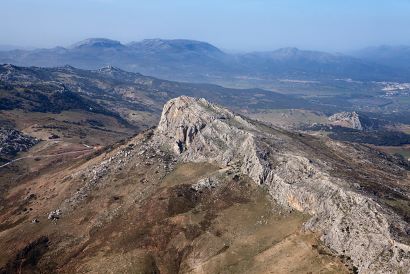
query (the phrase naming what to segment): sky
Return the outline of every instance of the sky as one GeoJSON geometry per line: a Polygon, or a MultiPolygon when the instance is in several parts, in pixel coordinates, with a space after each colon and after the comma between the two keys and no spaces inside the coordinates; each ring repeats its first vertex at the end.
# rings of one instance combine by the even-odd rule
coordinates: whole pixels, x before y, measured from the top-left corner
{"type": "Polygon", "coordinates": [[[43,47],[68,46],[83,39],[101,37],[118,40],[124,43],[151,38],[173,39],[178,38],[191,39],[209,42],[225,50],[242,51],[254,51],[271,50],[283,47],[292,47],[339,52],[343,52],[370,46],[385,45],[410,45],[410,0],[190,0],[0,0],[0,11],[2,22],[0,29],[0,45],[14,45],[22,47],[43,47]]]}

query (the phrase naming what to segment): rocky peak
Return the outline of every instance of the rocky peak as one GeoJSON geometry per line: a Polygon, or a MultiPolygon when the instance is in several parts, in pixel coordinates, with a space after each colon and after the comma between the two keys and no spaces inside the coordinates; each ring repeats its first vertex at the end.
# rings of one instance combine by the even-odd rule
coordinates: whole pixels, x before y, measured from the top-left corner
{"type": "Polygon", "coordinates": [[[17,67],[11,64],[4,64],[0,66],[2,67],[2,68],[6,70],[15,70],[16,68],[17,67]]]}
{"type": "Polygon", "coordinates": [[[117,67],[109,65],[96,70],[97,73],[102,75],[105,77],[109,77],[113,79],[122,79],[122,81],[127,81],[125,80],[134,81],[136,77],[141,76],[141,74],[137,73],[131,73],[123,70],[117,67]]]}
{"type": "MultiPolygon", "coordinates": [[[[305,137],[247,120],[219,106],[210,103],[205,100],[182,96],[166,103],[154,138],[162,145],[172,148],[181,161],[194,162],[212,162],[246,175],[256,183],[264,186],[275,200],[285,208],[302,212],[311,215],[311,219],[305,224],[305,228],[319,234],[324,243],[338,254],[348,258],[363,273],[391,273],[410,268],[410,248],[406,242],[410,241],[406,231],[410,231],[410,226],[403,218],[377,198],[371,190],[367,191],[362,185],[370,184],[376,188],[382,185],[393,184],[395,180],[407,181],[407,175],[380,181],[381,176],[390,177],[392,172],[399,174],[408,174],[402,167],[396,166],[394,171],[381,171],[381,167],[392,166],[363,147],[354,147],[349,145],[307,136],[305,137]],[[357,170],[366,174],[366,179],[356,181],[349,170],[357,170]],[[375,175],[373,170],[378,170],[384,174],[375,175]]],[[[409,195],[408,190],[401,189],[399,193],[409,195]]],[[[345,115],[353,119],[357,119],[357,114],[345,115]]]]}
{"type": "Polygon", "coordinates": [[[333,115],[328,118],[330,122],[334,125],[360,130],[361,130],[365,129],[361,122],[361,118],[358,113],[354,111],[355,112],[345,112],[337,113],[333,115]]]}
{"type": "Polygon", "coordinates": [[[18,67],[15,66],[11,64],[2,64],[4,65],[0,65],[0,80],[4,81],[8,79],[6,78],[10,76],[10,75],[18,73],[18,67]]]}
{"type": "Polygon", "coordinates": [[[109,75],[117,74],[121,74],[126,73],[125,71],[120,69],[120,68],[113,66],[109,65],[104,67],[103,67],[99,69],[98,70],[99,73],[106,74],[111,74],[109,75]]]}
{"type": "Polygon", "coordinates": [[[109,72],[112,71],[124,71],[120,69],[119,68],[114,66],[109,65],[104,67],[103,67],[98,70],[102,72],[109,71],[109,72]]]}
{"type": "Polygon", "coordinates": [[[204,99],[198,99],[186,96],[182,96],[169,101],[165,106],[157,130],[157,134],[163,143],[168,143],[179,156],[186,161],[201,162],[215,162],[227,166],[238,165],[237,167],[249,176],[256,182],[263,183],[266,176],[265,162],[262,156],[265,152],[259,150],[255,144],[256,127],[243,118],[220,106],[210,103],[204,99]]]}
{"type": "Polygon", "coordinates": [[[157,130],[161,134],[175,140],[175,151],[180,154],[188,148],[197,134],[207,125],[215,123],[220,120],[230,119],[234,117],[234,114],[223,108],[209,103],[204,99],[200,99],[184,96],[179,97],[169,101],[165,104],[157,130]]]}

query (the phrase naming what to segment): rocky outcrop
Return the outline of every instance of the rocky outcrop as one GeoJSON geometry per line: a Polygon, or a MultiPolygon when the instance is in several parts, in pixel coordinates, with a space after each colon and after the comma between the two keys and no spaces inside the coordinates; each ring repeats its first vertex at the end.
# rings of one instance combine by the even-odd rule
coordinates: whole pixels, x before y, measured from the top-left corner
{"type": "Polygon", "coordinates": [[[364,130],[364,126],[361,121],[359,114],[356,112],[340,112],[342,113],[337,113],[333,115],[328,118],[330,122],[334,125],[350,128],[358,130],[364,130]]]}
{"type": "Polygon", "coordinates": [[[24,134],[16,130],[12,129],[0,128],[0,159],[9,159],[14,156],[19,152],[27,150],[39,142],[39,140],[24,134]]]}
{"type": "Polygon", "coordinates": [[[401,215],[385,204],[373,191],[369,191],[365,186],[381,184],[389,186],[386,195],[400,195],[406,199],[410,198],[408,189],[393,185],[399,181],[401,185],[408,185],[408,171],[402,167],[378,158],[359,147],[292,133],[247,120],[219,106],[211,104],[205,100],[186,97],[180,97],[170,101],[165,105],[155,136],[158,143],[171,147],[181,160],[199,162],[203,161],[214,162],[225,167],[231,167],[250,177],[254,182],[265,186],[275,200],[286,208],[297,210],[312,215],[311,219],[305,224],[305,228],[319,233],[323,242],[336,253],[348,259],[363,273],[394,273],[406,271],[410,268],[410,248],[408,244],[410,228],[401,215]],[[378,166],[387,166],[389,169],[381,170],[378,166]]]}

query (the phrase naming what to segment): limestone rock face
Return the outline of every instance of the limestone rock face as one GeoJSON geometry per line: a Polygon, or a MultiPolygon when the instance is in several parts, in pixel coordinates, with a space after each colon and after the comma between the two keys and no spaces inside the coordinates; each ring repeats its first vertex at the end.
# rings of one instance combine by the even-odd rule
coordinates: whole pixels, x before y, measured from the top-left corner
{"type": "Polygon", "coordinates": [[[244,118],[205,100],[187,97],[179,97],[168,102],[165,106],[154,138],[162,145],[169,146],[182,161],[213,162],[225,167],[230,167],[250,177],[254,182],[267,188],[273,199],[286,208],[297,210],[312,215],[311,219],[305,224],[305,228],[319,233],[323,242],[336,253],[347,258],[363,273],[395,273],[410,270],[410,227],[398,210],[387,205],[380,195],[400,197],[404,200],[410,199],[408,168],[396,164],[385,156],[381,157],[369,148],[341,143],[273,128],[244,118]]]}
{"type": "Polygon", "coordinates": [[[365,129],[361,122],[359,115],[357,112],[340,112],[342,113],[337,113],[329,117],[329,121],[334,125],[360,130],[361,130],[365,129]]]}

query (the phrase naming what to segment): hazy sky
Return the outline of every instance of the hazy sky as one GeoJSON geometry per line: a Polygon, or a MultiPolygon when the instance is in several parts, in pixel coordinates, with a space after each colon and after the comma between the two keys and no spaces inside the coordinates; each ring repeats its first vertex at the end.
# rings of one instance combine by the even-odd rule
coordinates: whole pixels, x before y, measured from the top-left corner
{"type": "Polygon", "coordinates": [[[146,38],[184,38],[208,41],[224,49],[243,50],[265,50],[288,46],[293,46],[301,48],[335,51],[344,51],[369,46],[384,44],[410,44],[410,0],[233,0],[0,0],[0,11],[2,23],[0,27],[0,44],[39,47],[66,46],[85,38],[94,37],[105,37],[125,42],[140,40],[146,38]]]}

